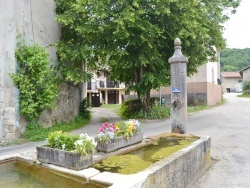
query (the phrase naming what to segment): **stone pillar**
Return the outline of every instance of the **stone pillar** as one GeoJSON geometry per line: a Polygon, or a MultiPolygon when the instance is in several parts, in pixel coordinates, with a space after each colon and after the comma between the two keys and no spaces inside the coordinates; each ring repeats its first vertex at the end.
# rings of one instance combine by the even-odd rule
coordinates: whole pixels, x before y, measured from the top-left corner
{"type": "Polygon", "coordinates": [[[176,38],[174,42],[175,47],[174,48],[175,50],[174,55],[167,61],[170,63],[171,69],[171,120],[170,118],[172,132],[175,133],[179,133],[183,134],[186,133],[187,117],[187,84],[186,80],[187,76],[187,72],[186,63],[188,62],[188,58],[183,55],[181,51],[181,42],[179,38],[176,38]]]}

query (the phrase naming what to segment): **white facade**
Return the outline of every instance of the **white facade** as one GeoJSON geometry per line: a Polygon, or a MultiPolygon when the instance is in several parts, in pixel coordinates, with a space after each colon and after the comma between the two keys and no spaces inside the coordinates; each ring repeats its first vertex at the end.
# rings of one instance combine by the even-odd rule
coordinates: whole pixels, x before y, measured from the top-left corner
{"type": "Polygon", "coordinates": [[[88,84],[88,88],[87,92],[90,99],[92,101],[91,97],[96,95],[97,93],[100,98],[100,103],[103,104],[121,104],[122,102],[122,96],[124,93],[125,95],[126,87],[124,83],[115,83],[108,79],[107,75],[105,75],[104,71],[97,71],[97,73],[94,73],[93,76],[88,84]]]}
{"type": "Polygon", "coordinates": [[[217,80],[221,77],[218,77],[218,63],[213,63],[209,62],[209,63],[204,64],[199,67],[197,73],[196,73],[191,76],[187,78],[187,83],[196,82],[206,82],[213,83],[217,84],[217,80]]]}
{"type": "Polygon", "coordinates": [[[198,82],[207,82],[217,84],[217,83],[220,78],[220,51],[219,53],[218,49],[216,53],[218,60],[217,62],[209,62],[205,64],[204,64],[199,67],[198,68],[197,72],[191,76],[187,78],[187,83],[198,82]]]}

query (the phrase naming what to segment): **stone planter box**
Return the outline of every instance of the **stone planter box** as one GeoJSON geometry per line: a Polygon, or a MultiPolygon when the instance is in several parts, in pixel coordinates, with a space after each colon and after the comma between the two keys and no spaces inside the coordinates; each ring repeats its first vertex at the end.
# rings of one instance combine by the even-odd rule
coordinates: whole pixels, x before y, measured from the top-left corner
{"type": "Polygon", "coordinates": [[[93,161],[93,154],[83,155],[78,154],[80,153],[75,153],[67,151],[60,150],[43,146],[36,146],[37,154],[37,158],[40,162],[53,164],[65,167],[70,169],[79,170],[86,168],[92,165],[93,161]]]}
{"type": "Polygon", "coordinates": [[[143,137],[143,132],[140,132],[140,133],[130,136],[128,140],[126,136],[122,136],[115,139],[111,140],[111,142],[107,143],[99,143],[98,141],[96,148],[99,151],[105,152],[105,153],[114,151],[121,148],[138,143],[142,141],[143,137]]]}

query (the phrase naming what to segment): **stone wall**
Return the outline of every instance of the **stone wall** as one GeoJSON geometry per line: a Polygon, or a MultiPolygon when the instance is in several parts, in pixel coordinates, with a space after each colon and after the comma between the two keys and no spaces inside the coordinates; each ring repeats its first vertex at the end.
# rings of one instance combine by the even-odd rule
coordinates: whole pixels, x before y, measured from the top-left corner
{"type": "Polygon", "coordinates": [[[200,102],[204,101],[204,104],[211,106],[221,102],[222,100],[222,87],[223,86],[208,82],[197,82],[195,83],[188,83],[188,94],[190,93],[197,94],[201,94],[201,95],[197,95],[196,99],[198,102],[198,104],[202,104],[200,102]],[[202,96],[202,93],[203,94],[205,95],[202,96]],[[206,98],[206,99],[204,98],[205,96],[206,98]]]}
{"type": "Polygon", "coordinates": [[[243,72],[243,81],[250,81],[250,68],[249,68],[245,70],[243,72]]]}
{"type": "MultiPolygon", "coordinates": [[[[19,104],[18,97],[18,91],[14,85],[8,73],[15,73],[17,66],[15,58],[15,52],[17,41],[17,35],[21,35],[27,44],[37,43],[43,46],[46,46],[60,40],[60,26],[55,21],[55,4],[53,0],[44,0],[40,1],[34,0],[7,0],[5,1],[0,1],[0,10],[1,14],[0,21],[0,97],[0,140],[9,140],[18,138],[20,133],[25,130],[26,121],[18,115],[19,104]]],[[[52,111],[45,112],[40,118],[39,122],[50,127],[54,122],[66,121],[73,118],[78,114],[80,98],[78,89],[64,84],[60,93],[60,99],[58,102],[58,108],[52,111]]],[[[51,65],[56,62],[56,48],[49,48],[48,50],[50,57],[51,65]]]]}
{"type": "Polygon", "coordinates": [[[150,175],[148,175],[147,180],[139,187],[146,188],[154,187],[161,188],[177,188],[184,187],[182,188],[190,187],[203,175],[208,168],[210,164],[210,159],[211,137],[203,137],[190,146],[177,152],[169,157],[162,160],[156,163],[150,167],[150,175]]]}
{"type": "MultiPolygon", "coordinates": [[[[207,105],[207,94],[203,93],[190,93],[192,94],[187,94],[187,105],[190,106],[207,105]]],[[[151,94],[151,98],[155,98],[154,97],[160,100],[161,97],[161,101],[162,100],[164,99],[164,102],[162,101],[162,105],[166,105],[165,106],[169,105],[169,104],[171,100],[171,94],[160,94],[162,95],[158,94],[151,94]]],[[[122,95],[123,101],[126,100],[130,99],[134,99],[138,98],[137,95],[122,95]]],[[[214,96],[215,95],[212,95],[212,99],[214,96]]]]}
{"type": "Polygon", "coordinates": [[[56,105],[57,106],[55,109],[46,111],[41,115],[39,119],[39,123],[43,125],[45,127],[49,127],[58,122],[67,122],[74,119],[79,113],[80,102],[81,100],[79,87],[74,87],[68,84],[62,84],[61,87],[58,101],[56,105]]]}

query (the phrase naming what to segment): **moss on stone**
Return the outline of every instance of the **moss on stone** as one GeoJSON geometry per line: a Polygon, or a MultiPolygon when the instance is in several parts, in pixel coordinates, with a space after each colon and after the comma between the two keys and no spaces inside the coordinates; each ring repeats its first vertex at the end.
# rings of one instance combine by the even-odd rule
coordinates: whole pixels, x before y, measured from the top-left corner
{"type": "Polygon", "coordinates": [[[152,164],[158,161],[163,159],[181,149],[186,147],[196,140],[198,138],[187,138],[189,139],[181,138],[176,138],[170,137],[166,138],[162,137],[158,141],[154,141],[154,142],[148,145],[133,151],[127,154],[123,155],[110,156],[100,162],[93,165],[94,168],[96,168],[102,172],[107,171],[115,173],[126,174],[133,174],[141,171],[145,169],[151,165],[152,164]]]}
{"type": "Polygon", "coordinates": [[[122,174],[131,174],[136,173],[148,167],[151,163],[143,160],[140,156],[127,154],[128,155],[111,156],[103,160],[101,164],[95,164],[94,167],[97,168],[102,168],[107,171],[110,170],[114,170],[111,172],[114,172],[122,174]]]}
{"type": "Polygon", "coordinates": [[[173,145],[173,143],[170,144],[171,147],[166,147],[162,148],[157,151],[152,155],[151,159],[155,161],[158,161],[168,156],[169,156],[179,150],[189,145],[194,141],[192,140],[183,140],[179,141],[178,145],[173,145]]]}

